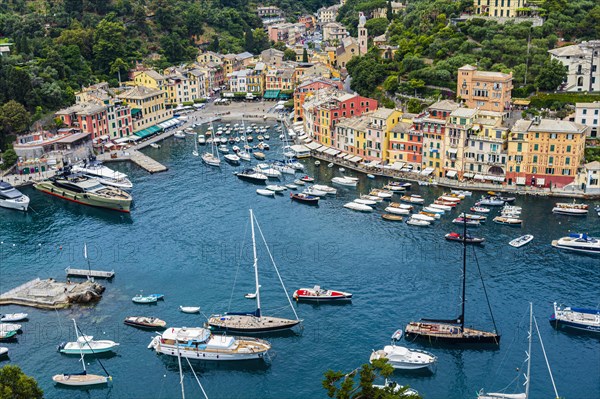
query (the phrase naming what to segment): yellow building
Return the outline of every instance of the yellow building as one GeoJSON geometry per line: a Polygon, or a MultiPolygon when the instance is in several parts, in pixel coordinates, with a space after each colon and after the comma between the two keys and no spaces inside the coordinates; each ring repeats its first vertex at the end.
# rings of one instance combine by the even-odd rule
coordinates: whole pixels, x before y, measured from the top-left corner
{"type": "Polygon", "coordinates": [[[383,163],[394,162],[393,153],[389,152],[390,132],[400,121],[402,113],[395,109],[382,108],[379,108],[369,116],[369,124],[367,128],[366,141],[364,157],[368,160],[376,160],[383,163]]]}
{"type": "Polygon", "coordinates": [[[215,53],[211,51],[206,51],[208,52],[201,53],[197,58],[198,63],[202,64],[206,64],[213,63],[222,64],[223,62],[223,55],[215,53]]]}
{"type": "Polygon", "coordinates": [[[519,9],[524,7],[525,3],[525,0],[474,0],[474,5],[475,13],[481,15],[485,15],[497,17],[517,17],[519,9]]]}
{"type": "Polygon", "coordinates": [[[133,81],[136,86],[143,86],[152,88],[160,90],[165,90],[166,78],[161,74],[153,70],[145,70],[143,71],[138,71],[134,72],[134,77],[133,81]]]}
{"type": "Polygon", "coordinates": [[[172,117],[172,110],[165,108],[165,98],[166,94],[162,91],[157,89],[143,86],[136,86],[129,90],[117,96],[128,104],[131,109],[131,113],[133,124],[133,131],[137,133],[145,129],[150,128],[167,120],[172,117]]]}

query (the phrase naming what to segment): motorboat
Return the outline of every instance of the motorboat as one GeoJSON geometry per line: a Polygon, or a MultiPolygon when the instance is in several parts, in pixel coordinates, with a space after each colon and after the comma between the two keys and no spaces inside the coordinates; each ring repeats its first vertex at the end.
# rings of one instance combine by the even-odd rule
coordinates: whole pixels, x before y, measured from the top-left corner
{"type": "Polygon", "coordinates": [[[270,178],[281,178],[282,175],[281,172],[269,166],[262,168],[260,166],[256,166],[254,169],[255,171],[263,174],[270,178]]]}
{"type": "Polygon", "coordinates": [[[374,189],[370,191],[369,195],[376,196],[377,196],[381,198],[386,199],[392,198],[393,194],[392,192],[386,190],[374,189]]]}
{"type": "Polygon", "coordinates": [[[72,166],[72,172],[82,174],[98,180],[101,184],[118,188],[124,190],[128,190],[132,189],[133,185],[126,174],[113,170],[105,166],[100,161],[91,161],[89,162],[85,162],[81,164],[76,164],[72,166]]]}
{"type": "Polygon", "coordinates": [[[439,219],[441,218],[441,214],[437,213],[433,212],[435,213],[428,212],[421,210],[419,213],[419,214],[434,218],[435,219],[439,219]]]}
{"type": "Polygon", "coordinates": [[[374,206],[377,205],[377,202],[375,201],[365,199],[357,198],[358,199],[354,199],[353,202],[370,206],[374,206]]]}
{"type": "Polygon", "coordinates": [[[9,322],[14,322],[26,320],[28,318],[28,314],[26,313],[14,313],[12,314],[4,314],[0,316],[0,322],[6,323],[9,322]]]}
{"type": "Polygon", "coordinates": [[[315,181],[315,179],[314,178],[307,175],[304,176],[300,178],[301,181],[310,183],[315,181]]]}
{"type": "Polygon", "coordinates": [[[424,221],[431,222],[435,221],[435,218],[424,214],[418,213],[419,214],[415,214],[411,215],[411,218],[415,220],[420,220],[424,221]]]}
{"type": "Polygon", "coordinates": [[[239,165],[240,163],[240,158],[238,155],[232,154],[226,154],[222,157],[226,160],[225,161],[232,165],[239,165]]]}
{"type": "Polygon", "coordinates": [[[507,202],[499,198],[491,196],[482,196],[480,200],[474,205],[479,206],[483,205],[492,206],[502,206],[507,202]]]}
{"type": "Polygon", "coordinates": [[[199,135],[197,139],[198,144],[203,145],[207,144],[206,143],[206,136],[204,135],[199,135]]]}
{"type": "Polygon", "coordinates": [[[2,324],[0,324],[0,340],[7,340],[13,338],[17,335],[18,331],[19,330],[12,330],[4,329],[2,324]]]}
{"type": "Polygon", "coordinates": [[[228,141],[227,137],[221,137],[219,140],[220,143],[224,145],[225,143],[226,145],[228,141]]]}
{"type": "Polygon", "coordinates": [[[493,219],[494,223],[505,225],[515,226],[519,226],[519,228],[522,224],[522,220],[514,217],[498,216],[493,219]]]}
{"type": "Polygon", "coordinates": [[[304,186],[306,183],[303,181],[299,179],[295,179],[293,183],[296,185],[300,186],[304,186]]]}
{"type": "Polygon", "coordinates": [[[267,184],[266,189],[272,191],[276,193],[281,193],[286,190],[287,190],[287,187],[280,185],[268,185],[267,184]]]}
{"type": "Polygon", "coordinates": [[[361,195],[360,198],[363,199],[374,201],[378,203],[379,203],[383,202],[383,198],[379,197],[380,196],[366,195],[361,195]]]}
{"type": "Polygon", "coordinates": [[[252,153],[255,159],[260,160],[265,160],[266,158],[265,154],[259,151],[255,151],[252,153]]]}
{"type": "Polygon", "coordinates": [[[447,205],[439,204],[435,202],[432,204],[428,205],[428,208],[441,209],[439,210],[450,211],[454,208],[452,207],[447,205]]]}
{"type": "Polygon", "coordinates": [[[302,193],[290,193],[290,198],[295,201],[307,204],[314,205],[318,205],[319,197],[306,194],[302,193]]]}
{"type": "Polygon", "coordinates": [[[316,285],[312,288],[301,288],[297,290],[293,293],[293,298],[297,301],[325,302],[330,302],[347,301],[352,299],[352,294],[350,293],[334,290],[329,290],[321,288],[319,285],[316,285]]]}
{"type": "Polygon", "coordinates": [[[560,239],[552,241],[552,246],[556,248],[577,252],[600,255],[600,238],[591,237],[584,233],[583,234],[577,233],[572,233],[568,235],[570,236],[560,238],[560,239]]]}
{"type": "Polygon", "coordinates": [[[398,215],[408,215],[410,214],[410,210],[403,208],[388,206],[385,208],[385,212],[398,215]]]}
{"type": "Polygon", "coordinates": [[[332,183],[349,187],[356,187],[358,183],[358,181],[353,179],[351,179],[344,177],[333,177],[331,181],[332,183]]]}
{"type": "Polygon", "coordinates": [[[397,189],[402,188],[405,190],[397,190],[399,191],[403,191],[410,188],[412,185],[411,183],[398,181],[389,181],[387,185],[391,187],[393,187],[397,189]]]}
{"type": "Polygon", "coordinates": [[[9,351],[9,349],[5,347],[0,347],[0,357],[7,356],[9,351]]]}
{"type": "Polygon", "coordinates": [[[162,147],[159,144],[155,143],[150,143],[150,145],[149,143],[150,147],[155,148],[153,149],[158,149],[162,147]]]}
{"type": "Polygon", "coordinates": [[[240,147],[236,145],[235,145],[233,146],[232,147],[232,151],[237,154],[240,150],[240,147]]]}
{"type": "Polygon", "coordinates": [[[389,207],[400,209],[402,209],[409,210],[409,211],[414,209],[415,208],[411,205],[401,203],[391,202],[389,205],[389,207]]]}
{"type": "Polygon", "coordinates": [[[443,195],[439,197],[438,196],[438,200],[445,201],[449,202],[460,203],[461,199],[460,198],[447,195],[443,195]]]}
{"type": "Polygon", "coordinates": [[[411,195],[409,196],[405,195],[400,198],[400,201],[416,204],[423,204],[425,200],[424,199],[424,198],[418,195],[411,195]]]}
{"type": "Polygon", "coordinates": [[[550,323],[557,329],[568,329],[585,332],[600,334],[600,309],[565,307],[554,302],[554,312],[550,318],[550,323]]]}
{"type": "Polygon", "coordinates": [[[457,216],[460,218],[466,217],[469,220],[476,220],[480,222],[481,223],[485,223],[487,217],[482,215],[470,214],[461,213],[457,216]]]}
{"type": "Polygon", "coordinates": [[[431,225],[431,222],[423,220],[414,219],[413,217],[412,217],[408,219],[406,223],[409,225],[416,226],[425,227],[431,225]]]}
{"type": "Polygon", "coordinates": [[[264,139],[268,141],[269,139],[270,141],[270,135],[269,134],[265,134],[264,137],[264,139]]]}
{"type": "Polygon", "coordinates": [[[206,152],[202,155],[202,159],[204,163],[210,166],[220,167],[221,163],[220,159],[216,156],[210,152],[206,152]]]}
{"type": "Polygon", "coordinates": [[[371,179],[375,179],[375,176],[372,174],[367,174],[367,178],[371,179]]]}
{"type": "Polygon", "coordinates": [[[326,192],[315,189],[314,186],[312,186],[307,188],[301,193],[308,195],[316,196],[319,197],[323,197],[327,195],[327,193],[326,192]]]}
{"type": "Polygon", "coordinates": [[[316,184],[311,187],[313,188],[326,193],[330,195],[334,195],[337,194],[337,189],[334,188],[326,185],[322,185],[316,184]]]}
{"type": "Polygon", "coordinates": [[[447,201],[438,199],[434,201],[434,204],[442,205],[452,207],[452,208],[456,207],[458,203],[450,201],[447,201]]]}
{"type": "Polygon", "coordinates": [[[445,239],[451,241],[465,242],[468,244],[482,244],[485,240],[485,238],[479,237],[474,237],[468,234],[463,237],[463,235],[455,232],[452,232],[445,235],[445,239]]]}
{"type": "Polygon", "coordinates": [[[373,211],[373,208],[367,205],[362,204],[354,202],[351,202],[344,204],[343,207],[349,209],[356,211],[363,212],[369,212],[373,211]]]}
{"type": "Polygon", "coordinates": [[[553,213],[558,214],[570,215],[579,216],[584,216],[588,214],[589,209],[588,205],[584,204],[568,203],[556,203],[554,208],[552,210],[553,213]]]}
{"type": "Polygon", "coordinates": [[[276,193],[270,190],[262,189],[257,189],[256,192],[258,195],[265,196],[273,197],[275,194],[276,193]]]}
{"type": "Polygon", "coordinates": [[[296,169],[282,162],[276,161],[271,164],[272,165],[270,166],[284,174],[295,175],[296,171],[296,169]]]}
{"type": "Polygon", "coordinates": [[[161,335],[153,337],[148,347],[160,354],[170,356],[209,361],[239,361],[265,358],[272,345],[269,342],[258,338],[240,337],[238,338],[221,334],[213,335],[209,329],[198,327],[179,327],[166,329],[161,335]]]}
{"type": "Polygon", "coordinates": [[[242,171],[233,173],[239,178],[239,179],[249,181],[255,183],[264,184],[268,179],[268,177],[264,174],[253,169],[246,169],[242,171]]]}
{"type": "Polygon", "coordinates": [[[117,347],[120,344],[110,340],[102,340],[94,341],[92,336],[82,335],[80,336],[77,332],[77,341],[73,342],[64,342],[59,345],[59,352],[66,354],[97,354],[111,351],[117,347]]]}
{"type": "Polygon", "coordinates": [[[471,213],[472,212],[479,213],[489,213],[490,211],[490,209],[488,208],[478,206],[474,206],[470,208],[471,213]]]}
{"type": "Polygon", "coordinates": [[[174,133],[174,137],[182,139],[186,137],[185,133],[183,131],[179,130],[174,133]]]}
{"type": "Polygon", "coordinates": [[[108,187],[100,183],[97,179],[86,176],[80,173],[72,174],[68,171],[63,172],[34,185],[36,189],[50,195],[80,204],[119,211],[129,213],[132,200],[132,197],[127,192],[115,187],[108,187]]]}
{"type": "Polygon", "coordinates": [[[151,295],[149,295],[145,296],[141,293],[132,298],[132,302],[140,304],[148,304],[155,303],[158,301],[158,297],[151,295]]]}
{"type": "Polygon", "coordinates": [[[291,190],[295,190],[299,188],[298,185],[292,184],[285,184],[286,187],[291,190]]]}
{"type": "Polygon", "coordinates": [[[479,227],[480,225],[480,221],[476,220],[474,220],[466,219],[462,217],[458,217],[454,219],[453,219],[452,223],[459,225],[463,225],[465,224],[469,227],[479,227]]]}
{"type": "Polygon", "coordinates": [[[387,184],[383,186],[383,189],[394,192],[402,192],[406,191],[406,188],[401,186],[393,186],[389,184],[387,184]]]}
{"type": "Polygon", "coordinates": [[[437,357],[430,353],[419,349],[410,349],[405,347],[393,345],[387,345],[381,350],[373,351],[370,357],[370,362],[380,359],[387,359],[389,364],[395,369],[411,370],[426,369],[431,369],[435,364],[437,360],[437,357]]]}
{"type": "Polygon", "coordinates": [[[162,320],[155,317],[135,316],[125,317],[124,324],[140,328],[151,329],[166,328],[166,322],[162,320]]]}
{"type": "Polygon", "coordinates": [[[13,332],[17,332],[21,330],[22,326],[21,324],[7,323],[4,323],[0,324],[0,332],[4,333],[13,332]]]}
{"type": "Polygon", "coordinates": [[[249,153],[245,151],[240,151],[236,153],[238,154],[237,155],[240,159],[241,160],[246,162],[250,162],[251,161],[251,157],[249,153]]]}
{"type": "Polygon", "coordinates": [[[382,214],[382,218],[385,220],[392,221],[402,221],[403,219],[403,217],[399,215],[391,214],[382,214]]]}
{"type": "Polygon", "coordinates": [[[223,154],[229,154],[229,148],[225,145],[221,145],[218,147],[218,151],[223,154]]]}
{"type": "Polygon", "coordinates": [[[183,306],[179,306],[180,311],[184,313],[193,314],[199,313],[200,311],[200,307],[183,306]]]}
{"type": "Polygon", "coordinates": [[[452,195],[453,194],[462,195],[463,197],[472,196],[472,192],[471,191],[463,190],[451,190],[452,195]]]}
{"type": "Polygon", "coordinates": [[[533,240],[535,236],[531,235],[524,235],[510,241],[509,245],[516,248],[519,248],[527,244],[533,240]]]}
{"type": "Polygon", "coordinates": [[[436,208],[429,206],[425,207],[423,207],[422,210],[426,212],[441,215],[445,214],[445,211],[442,209],[436,208]]]}
{"type": "Polygon", "coordinates": [[[375,384],[371,385],[375,388],[380,390],[384,390],[388,392],[392,392],[397,395],[401,393],[400,397],[404,397],[408,398],[415,397],[419,397],[419,392],[416,390],[399,384],[394,381],[389,380],[386,378],[383,385],[375,384]]]}

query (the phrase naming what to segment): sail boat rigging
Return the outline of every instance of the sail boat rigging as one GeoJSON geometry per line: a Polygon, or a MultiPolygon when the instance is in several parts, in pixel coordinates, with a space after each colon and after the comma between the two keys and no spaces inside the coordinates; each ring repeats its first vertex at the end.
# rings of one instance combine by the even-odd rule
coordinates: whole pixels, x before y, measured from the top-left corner
{"type": "Polygon", "coordinates": [[[524,375],[525,380],[524,385],[525,387],[524,392],[518,393],[504,393],[500,392],[494,393],[484,393],[482,388],[478,394],[477,399],[528,399],[529,395],[531,378],[531,360],[532,348],[533,328],[534,322],[537,333],[551,379],[556,399],[560,398],[559,397],[550,366],[546,354],[541,335],[538,328],[537,321],[533,315],[532,303],[530,301],[529,308],[529,314],[528,349],[526,352],[526,357],[527,367],[526,372],[524,375]]]}
{"type": "Polygon", "coordinates": [[[227,330],[231,332],[250,333],[263,333],[290,329],[303,322],[298,317],[286,290],[269,248],[253,213],[252,209],[250,209],[250,217],[253,248],[253,265],[255,277],[256,299],[257,309],[252,312],[228,312],[223,315],[212,315],[209,319],[207,324],[210,328],[227,330]],[[285,292],[289,303],[295,316],[295,319],[289,319],[263,315],[261,309],[261,303],[259,278],[258,267],[258,257],[256,248],[255,223],[262,238],[272,263],[285,292]]]}
{"type": "MultiPolygon", "coordinates": [[[[83,350],[83,346],[80,346],[80,355],[83,368],[83,372],[79,373],[69,373],[59,374],[52,377],[53,381],[59,384],[73,386],[83,386],[104,384],[113,379],[112,378],[102,364],[98,358],[97,360],[106,374],[106,376],[92,374],[88,374],[86,368],[83,350]]],[[[81,332],[77,326],[75,319],[72,319],[75,327],[76,334],[79,341],[79,333],[81,332]]],[[[88,341],[88,337],[81,333],[81,335],[85,343],[89,345],[88,341]]]]}
{"type": "Polygon", "coordinates": [[[192,155],[197,157],[198,155],[199,157],[198,146],[198,135],[196,131],[194,138],[194,140],[195,146],[193,152],[192,150],[192,155]]]}
{"type": "Polygon", "coordinates": [[[466,278],[467,232],[467,220],[465,217],[463,226],[464,230],[463,235],[463,259],[462,282],[461,311],[460,315],[455,319],[451,320],[441,319],[426,319],[424,318],[417,322],[411,322],[406,326],[405,335],[407,339],[425,339],[431,342],[458,344],[490,344],[498,346],[500,341],[500,336],[495,330],[491,332],[465,327],[466,278]]]}
{"type": "MultiPolygon", "coordinates": [[[[218,151],[215,151],[215,140],[214,138],[211,142],[211,148],[210,152],[205,152],[202,156],[202,158],[203,162],[210,166],[213,166],[220,167],[221,162],[218,151]]],[[[212,122],[211,121],[211,131],[213,127],[212,122]]]]}

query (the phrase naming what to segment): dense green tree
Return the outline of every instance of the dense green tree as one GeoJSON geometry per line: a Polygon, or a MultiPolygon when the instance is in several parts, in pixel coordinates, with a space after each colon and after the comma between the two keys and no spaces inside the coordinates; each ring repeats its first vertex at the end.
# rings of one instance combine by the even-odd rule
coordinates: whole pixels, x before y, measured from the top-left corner
{"type": "Polygon", "coordinates": [[[308,58],[308,53],[306,48],[303,49],[302,62],[307,63],[308,63],[309,59],[308,58]]]}
{"type": "Polygon", "coordinates": [[[296,53],[294,50],[287,48],[286,48],[284,52],[283,60],[288,60],[295,61],[296,59],[296,53]]]}
{"type": "Polygon", "coordinates": [[[39,399],[43,398],[43,391],[39,388],[35,379],[24,374],[18,366],[14,365],[6,365],[0,369],[0,399],[39,399]]]}
{"type": "Polygon", "coordinates": [[[122,22],[111,20],[113,19],[108,17],[99,22],[95,30],[93,50],[96,66],[101,73],[109,73],[111,63],[118,58],[126,58],[126,49],[125,44],[126,38],[125,34],[126,30],[122,22]]]}
{"type": "Polygon", "coordinates": [[[281,41],[277,41],[279,42],[274,43],[272,47],[276,49],[281,51],[285,51],[287,47],[285,43],[281,41]]]}
{"type": "MultiPolygon", "coordinates": [[[[12,167],[17,161],[18,157],[14,149],[10,148],[0,154],[1,156],[2,162],[0,165],[0,169],[6,170],[12,167]]],[[[8,398],[12,398],[16,397],[11,395],[14,393],[10,390],[10,394],[5,395],[2,388],[2,384],[0,381],[0,399],[8,398]]],[[[1,369],[0,372],[1,374],[1,369]]]]}
{"type": "Polygon", "coordinates": [[[255,51],[255,45],[254,41],[253,32],[250,28],[251,27],[246,27],[244,35],[245,45],[245,50],[251,52],[255,51]]]}
{"type": "Polygon", "coordinates": [[[393,18],[393,11],[391,1],[393,0],[389,0],[387,3],[386,10],[386,17],[389,22],[391,22],[393,18]]]}
{"type": "Polygon", "coordinates": [[[370,36],[377,36],[381,35],[385,32],[387,28],[389,23],[386,18],[376,18],[372,19],[368,19],[365,25],[367,29],[370,36]]]}
{"type": "Polygon", "coordinates": [[[561,83],[565,80],[567,73],[567,67],[557,60],[550,60],[545,63],[537,76],[535,80],[535,85],[537,89],[544,90],[556,90],[561,83]]]}
{"type": "Polygon", "coordinates": [[[128,67],[129,67],[127,63],[120,58],[116,58],[113,62],[110,67],[110,73],[113,74],[117,73],[118,76],[119,86],[121,86],[121,70],[127,71],[128,67]]]}

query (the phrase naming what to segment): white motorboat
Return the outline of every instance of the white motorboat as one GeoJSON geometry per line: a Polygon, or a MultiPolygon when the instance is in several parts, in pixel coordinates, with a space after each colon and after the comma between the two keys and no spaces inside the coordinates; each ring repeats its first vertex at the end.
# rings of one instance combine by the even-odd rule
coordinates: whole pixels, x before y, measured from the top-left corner
{"type": "Polygon", "coordinates": [[[251,156],[248,152],[244,151],[239,151],[237,154],[238,156],[242,161],[249,162],[251,161],[251,156]]]}
{"type": "Polygon", "coordinates": [[[239,179],[249,181],[255,183],[264,184],[268,179],[268,177],[262,173],[258,172],[253,169],[246,169],[242,171],[233,173],[239,178],[239,179]]]}
{"type": "Polygon", "coordinates": [[[222,145],[227,144],[228,140],[226,137],[221,137],[219,140],[222,145]]]}
{"type": "Polygon", "coordinates": [[[550,322],[555,328],[559,329],[563,328],[568,330],[571,329],[581,332],[594,333],[597,335],[600,331],[600,309],[565,307],[554,302],[554,312],[550,318],[550,322]]]}
{"type": "Polygon", "coordinates": [[[218,147],[218,151],[223,154],[228,154],[229,152],[229,150],[227,146],[223,144],[218,147]]]}
{"type": "Polygon", "coordinates": [[[193,314],[199,313],[200,311],[200,307],[181,306],[179,306],[180,311],[184,313],[193,314]]]}
{"type": "Polygon", "coordinates": [[[284,186],[280,185],[268,185],[267,184],[266,189],[272,191],[276,193],[280,193],[288,189],[284,186]]]}
{"type": "Polygon", "coordinates": [[[414,349],[410,349],[405,347],[393,345],[387,345],[381,350],[373,351],[370,357],[370,362],[380,359],[387,359],[389,364],[396,369],[411,370],[415,370],[433,367],[437,361],[437,357],[430,353],[422,350],[414,349]]]}
{"type": "Polygon", "coordinates": [[[483,197],[474,205],[479,206],[483,205],[492,206],[502,206],[504,205],[506,201],[497,197],[487,196],[488,197],[483,197]]]}
{"type": "Polygon", "coordinates": [[[343,207],[356,211],[365,212],[369,212],[373,211],[373,208],[367,205],[358,203],[356,202],[350,202],[345,204],[344,203],[343,207]]]}
{"type": "Polygon", "coordinates": [[[378,203],[382,202],[383,200],[384,199],[378,196],[372,195],[361,195],[360,198],[363,199],[374,201],[378,203]]]}
{"type": "Polygon", "coordinates": [[[331,181],[333,183],[349,187],[356,187],[358,182],[357,180],[346,178],[348,177],[334,177],[331,181]]]}
{"type": "Polygon", "coordinates": [[[280,172],[284,174],[295,175],[296,171],[296,169],[292,167],[285,164],[278,162],[276,162],[272,164],[273,168],[280,171],[280,172]]]}
{"type": "Polygon", "coordinates": [[[440,200],[452,202],[458,203],[462,200],[460,198],[446,195],[441,195],[443,196],[438,197],[438,200],[440,200]]]}
{"type": "Polygon", "coordinates": [[[222,157],[226,160],[225,161],[232,165],[239,165],[240,163],[240,158],[238,155],[232,154],[226,154],[222,157]]]}
{"type": "Polygon", "coordinates": [[[327,193],[326,192],[315,189],[314,186],[312,186],[307,188],[301,193],[308,195],[316,196],[319,197],[323,197],[327,195],[327,193]]]}
{"type": "Polygon", "coordinates": [[[294,179],[294,184],[300,186],[304,186],[305,184],[305,182],[304,181],[300,179],[296,179],[295,181],[294,179]]]}
{"type": "Polygon", "coordinates": [[[377,189],[373,189],[369,194],[370,195],[377,196],[381,198],[386,199],[392,198],[393,194],[391,191],[381,190],[377,189]]]}
{"type": "Polygon", "coordinates": [[[348,301],[352,299],[353,294],[351,293],[335,290],[329,290],[321,288],[319,285],[315,285],[313,288],[300,288],[294,292],[293,297],[296,301],[323,302],[331,302],[348,301]]]}
{"type": "Polygon", "coordinates": [[[12,314],[4,314],[0,316],[0,322],[6,323],[7,322],[14,322],[26,320],[28,318],[28,314],[26,313],[14,313],[12,314]]]}
{"type": "Polygon", "coordinates": [[[385,208],[385,210],[386,212],[398,215],[408,215],[410,214],[410,210],[402,208],[389,206],[385,208]]]}
{"type": "Polygon", "coordinates": [[[328,194],[333,195],[337,194],[337,189],[334,188],[326,185],[322,185],[316,184],[311,187],[317,190],[322,191],[328,194]]]}
{"type": "Polygon", "coordinates": [[[487,218],[486,216],[474,214],[469,214],[461,213],[457,216],[460,218],[466,217],[469,220],[476,220],[480,222],[481,223],[485,223],[485,222],[487,218]]]}
{"type": "Polygon", "coordinates": [[[429,207],[424,207],[422,210],[426,212],[442,215],[445,214],[445,211],[441,209],[428,206],[429,207]]]}
{"type": "Polygon", "coordinates": [[[292,184],[287,184],[285,185],[288,189],[293,190],[295,190],[299,188],[298,185],[292,184]]]}
{"type": "Polygon", "coordinates": [[[570,251],[600,255],[600,239],[588,236],[587,234],[571,233],[569,236],[560,238],[560,239],[551,241],[553,247],[570,251]]]}
{"type": "Polygon", "coordinates": [[[4,323],[0,324],[0,333],[7,333],[16,332],[20,330],[21,330],[22,325],[20,324],[7,323],[4,323]]]}
{"type": "Polygon", "coordinates": [[[478,213],[488,213],[490,212],[490,208],[487,208],[478,206],[474,206],[470,208],[470,211],[478,213]]]}
{"type": "Polygon", "coordinates": [[[222,335],[214,335],[207,328],[195,327],[190,328],[184,327],[179,328],[169,328],[160,335],[153,338],[148,347],[154,350],[158,353],[170,356],[204,360],[209,361],[237,361],[257,359],[263,359],[271,348],[270,342],[261,339],[244,337],[237,338],[232,336],[222,335]]]}
{"type": "Polygon", "coordinates": [[[258,189],[257,188],[256,193],[260,195],[265,196],[273,197],[275,194],[276,193],[270,190],[262,189],[258,189]]]}
{"type": "Polygon", "coordinates": [[[352,201],[361,204],[370,206],[374,206],[377,205],[377,202],[375,201],[365,199],[357,198],[352,201]]]}
{"type": "Polygon", "coordinates": [[[450,211],[454,208],[452,207],[447,205],[437,204],[434,203],[429,205],[426,207],[431,208],[438,209],[446,211],[450,211]]]}
{"type": "Polygon", "coordinates": [[[519,248],[527,244],[533,240],[535,236],[531,235],[524,235],[522,236],[510,241],[509,243],[512,247],[519,248]]]}
{"type": "Polygon", "coordinates": [[[197,140],[198,144],[203,145],[207,144],[206,143],[206,139],[205,135],[199,135],[197,140]]]}
{"type": "Polygon", "coordinates": [[[185,133],[184,132],[180,130],[181,131],[177,131],[174,133],[174,137],[182,139],[186,137],[185,133]]]}
{"type": "Polygon", "coordinates": [[[111,351],[120,344],[110,340],[102,340],[94,341],[93,336],[81,335],[79,333],[79,329],[74,319],[73,318],[77,340],[74,342],[64,342],[60,344],[58,348],[61,353],[68,354],[96,354],[111,351]]]}
{"type": "Polygon", "coordinates": [[[101,162],[95,161],[81,163],[79,164],[73,165],[72,170],[74,172],[81,173],[89,177],[96,178],[101,183],[108,186],[111,186],[126,190],[131,189],[133,186],[132,182],[127,178],[127,175],[113,170],[105,166],[101,162]]]}
{"type": "Polygon", "coordinates": [[[431,222],[435,221],[435,218],[427,215],[422,214],[418,213],[420,214],[413,214],[411,217],[411,219],[424,221],[431,222]]]}
{"type": "Polygon", "coordinates": [[[493,221],[498,224],[514,226],[519,226],[519,228],[522,224],[522,220],[516,217],[502,216],[498,216],[494,218],[493,217],[493,221]]]}
{"type": "Polygon", "coordinates": [[[0,347],[0,357],[7,355],[8,355],[9,349],[5,347],[0,347]]]}
{"type": "Polygon", "coordinates": [[[381,390],[385,390],[389,392],[391,390],[395,394],[399,394],[401,391],[402,393],[401,397],[406,398],[417,397],[419,396],[419,392],[413,389],[406,386],[403,386],[393,381],[385,379],[384,383],[383,385],[373,384],[373,388],[376,388],[381,390]]]}
{"type": "Polygon", "coordinates": [[[158,149],[162,147],[159,144],[155,143],[151,143],[150,146],[151,147],[155,149],[158,149]]]}
{"type": "Polygon", "coordinates": [[[554,208],[552,210],[553,213],[566,215],[583,216],[587,215],[589,210],[588,205],[584,204],[568,203],[556,203],[554,208]]]}
{"type": "Polygon", "coordinates": [[[265,175],[270,178],[279,178],[282,176],[281,172],[269,166],[262,168],[259,166],[255,166],[254,170],[265,175]]]}
{"type": "Polygon", "coordinates": [[[424,198],[418,195],[405,195],[400,198],[400,201],[416,204],[423,204],[425,200],[424,199],[424,198]]]}
{"type": "Polygon", "coordinates": [[[454,194],[461,195],[465,197],[470,196],[472,196],[472,192],[471,191],[463,190],[451,190],[451,193],[454,194]]]}
{"type": "Polygon", "coordinates": [[[367,177],[370,179],[375,179],[375,176],[372,174],[367,174],[367,177]]]}
{"type": "Polygon", "coordinates": [[[431,222],[423,220],[416,219],[413,217],[412,217],[408,219],[406,223],[410,225],[424,227],[431,225],[431,222]]]}

